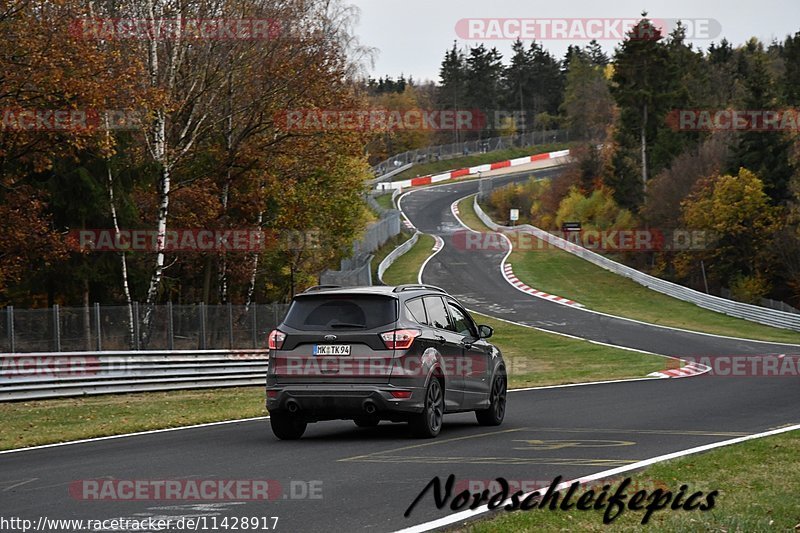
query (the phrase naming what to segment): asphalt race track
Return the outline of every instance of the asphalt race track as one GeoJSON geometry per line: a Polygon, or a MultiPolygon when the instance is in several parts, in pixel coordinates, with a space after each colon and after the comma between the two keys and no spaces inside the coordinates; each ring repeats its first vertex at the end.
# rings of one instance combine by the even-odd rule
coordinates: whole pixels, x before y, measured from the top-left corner
{"type": "MultiPolygon", "coordinates": [[[[405,425],[383,423],[377,428],[359,429],[350,422],[330,422],[311,425],[300,442],[278,442],[263,419],[39,449],[0,455],[0,499],[3,516],[99,519],[165,517],[279,517],[276,531],[392,531],[444,516],[450,511],[438,511],[428,496],[406,520],[402,513],[433,476],[456,475],[459,480],[488,480],[499,476],[545,484],[558,475],[570,479],[668,453],[800,422],[798,377],[699,378],[649,380],[511,392],[505,423],[495,430],[478,427],[472,414],[447,416],[442,434],[435,440],[410,440],[405,425]],[[78,480],[125,479],[130,480],[274,480],[270,501],[82,501],[69,491],[78,480]]],[[[505,253],[458,250],[448,238],[461,228],[449,210],[453,201],[478,190],[474,181],[415,191],[403,198],[402,207],[420,231],[442,235],[446,246],[425,266],[423,280],[446,288],[473,309],[510,320],[581,337],[669,355],[797,354],[798,346],[763,343],[687,333],[589,313],[527,295],[511,287],[500,275],[499,265],[505,253]]]]}

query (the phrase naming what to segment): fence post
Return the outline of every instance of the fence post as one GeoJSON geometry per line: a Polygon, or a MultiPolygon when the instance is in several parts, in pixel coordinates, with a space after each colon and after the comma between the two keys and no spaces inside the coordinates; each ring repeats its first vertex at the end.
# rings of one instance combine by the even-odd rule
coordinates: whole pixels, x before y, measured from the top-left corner
{"type": "Polygon", "coordinates": [[[258,304],[254,303],[252,305],[252,337],[253,349],[257,349],[258,346],[257,343],[258,334],[257,329],[257,312],[258,304]]]}
{"type": "Polygon", "coordinates": [[[174,350],[174,334],[173,311],[173,306],[171,301],[168,301],[167,304],[168,326],[168,347],[169,351],[174,350]]]}
{"type": "Polygon", "coordinates": [[[94,308],[94,315],[97,335],[96,340],[96,347],[97,351],[102,351],[102,340],[100,307],[99,303],[95,301],[94,308]]]}
{"type": "Polygon", "coordinates": [[[133,303],[134,315],[134,350],[140,350],[140,328],[139,309],[139,305],[138,301],[133,303]]]}
{"type": "Polygon", "coordinates": [[[273,318],[272,326],[269,330],[277,328],[278,323],[278,319],[277,317],[278,313],[277,308],[277,302],[273,302],[272,304],[273,318]]]}
{"type": "Polygon", "coordinates": [[[200,330],[199,349],[203,350],[206,349],[206,315],[205,304],[201,301],[199,305],[200,325],[200,330]]]}
{"type": "Polygon", "coordinates": [[[10,344],[10,353],[15,353],[15,343],[14,320],[14,310],[13,305],[10,305],[6,307],[7,311],[6,315],[7,319],[7,328],[10,344]]]}
{"type": "Polygon", "coordinates": [[[61,351],[60,326],[59,313],[59,305],[54,303],[53,310],[53,331],[55,347],[54,351],[59,352],[61,351]]]}
{"type": "Polygon", "coordinates": [[[233,349],[234,338],[233,331],[233,324],[232,303],[230,302],[227,303],[228,317],[228,332],[229,350],[233,349]]]}

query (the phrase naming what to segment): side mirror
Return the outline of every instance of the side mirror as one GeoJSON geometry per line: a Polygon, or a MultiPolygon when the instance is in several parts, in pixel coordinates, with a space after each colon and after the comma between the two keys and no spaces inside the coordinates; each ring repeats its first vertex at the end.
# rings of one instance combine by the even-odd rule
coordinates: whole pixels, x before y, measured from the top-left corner
{"type": "Polygon", "coordinates": [[[493,334],[493,328],[487,325],[480,325],[478,326],[479,336],[481,338],[490,338],[493,334]]]}

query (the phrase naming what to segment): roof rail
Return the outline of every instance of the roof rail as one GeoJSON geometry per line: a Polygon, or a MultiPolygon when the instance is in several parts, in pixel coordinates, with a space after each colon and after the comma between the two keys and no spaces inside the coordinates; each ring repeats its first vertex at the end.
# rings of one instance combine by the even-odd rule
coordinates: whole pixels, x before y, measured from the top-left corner
{"type": "Polygon", "coordinates": [[[339,285],[316,285],[306,289],[306,290],[302,292],[305,293],[317,291],[326,289],[341,288],[341,286],[339,285]]]}
{"type": "Polygon", "coordinates": [[[401,292],[408,290],[414,290],[423,289],[432,290],[444,293],[447,292],[443,289],[437,286],[422,284],[402,284],[397,286],[393,290],[394,293],[401,292]]]}

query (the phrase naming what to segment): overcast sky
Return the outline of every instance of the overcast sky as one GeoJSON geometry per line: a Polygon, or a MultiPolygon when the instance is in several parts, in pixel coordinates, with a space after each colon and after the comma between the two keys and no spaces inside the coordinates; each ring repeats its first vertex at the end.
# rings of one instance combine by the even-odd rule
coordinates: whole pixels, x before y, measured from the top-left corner
{"type": "MultiPolygon", "coordinates": [[[[593,0],[560,0],[544,2],[537,0],[347,0],[361,9],[361,17],[357,27],[357,33],[362,43],[378,49],[372,76],[390,75],[396,78],[401,72],[418,80],[430,79],[438,82],[438,70],[445,51],[457,40],[460,45],[473,45],[480,41],[461,38],[456,31],[456,23],[463,19],[633,19],[646,9],[650,18],[707,20],[720,26],[720,35],[714,38],[692,39],[693,44],[704,49],[711,43],[725,37],[736,46],[754,36],[766,42],[800,31],[800,0],[616,0],[612,3],[593,0]]],[[[546,39],[540,42],[560,59],[569,44],[585,45],[589,40],[546,39]]],[[[487,40],[487,44],[496,46],[508,58],[512,40],[487,40]]],[[[617,43],[612,39],[601,41],[607,52],[611,52],[617,43]]]]}

